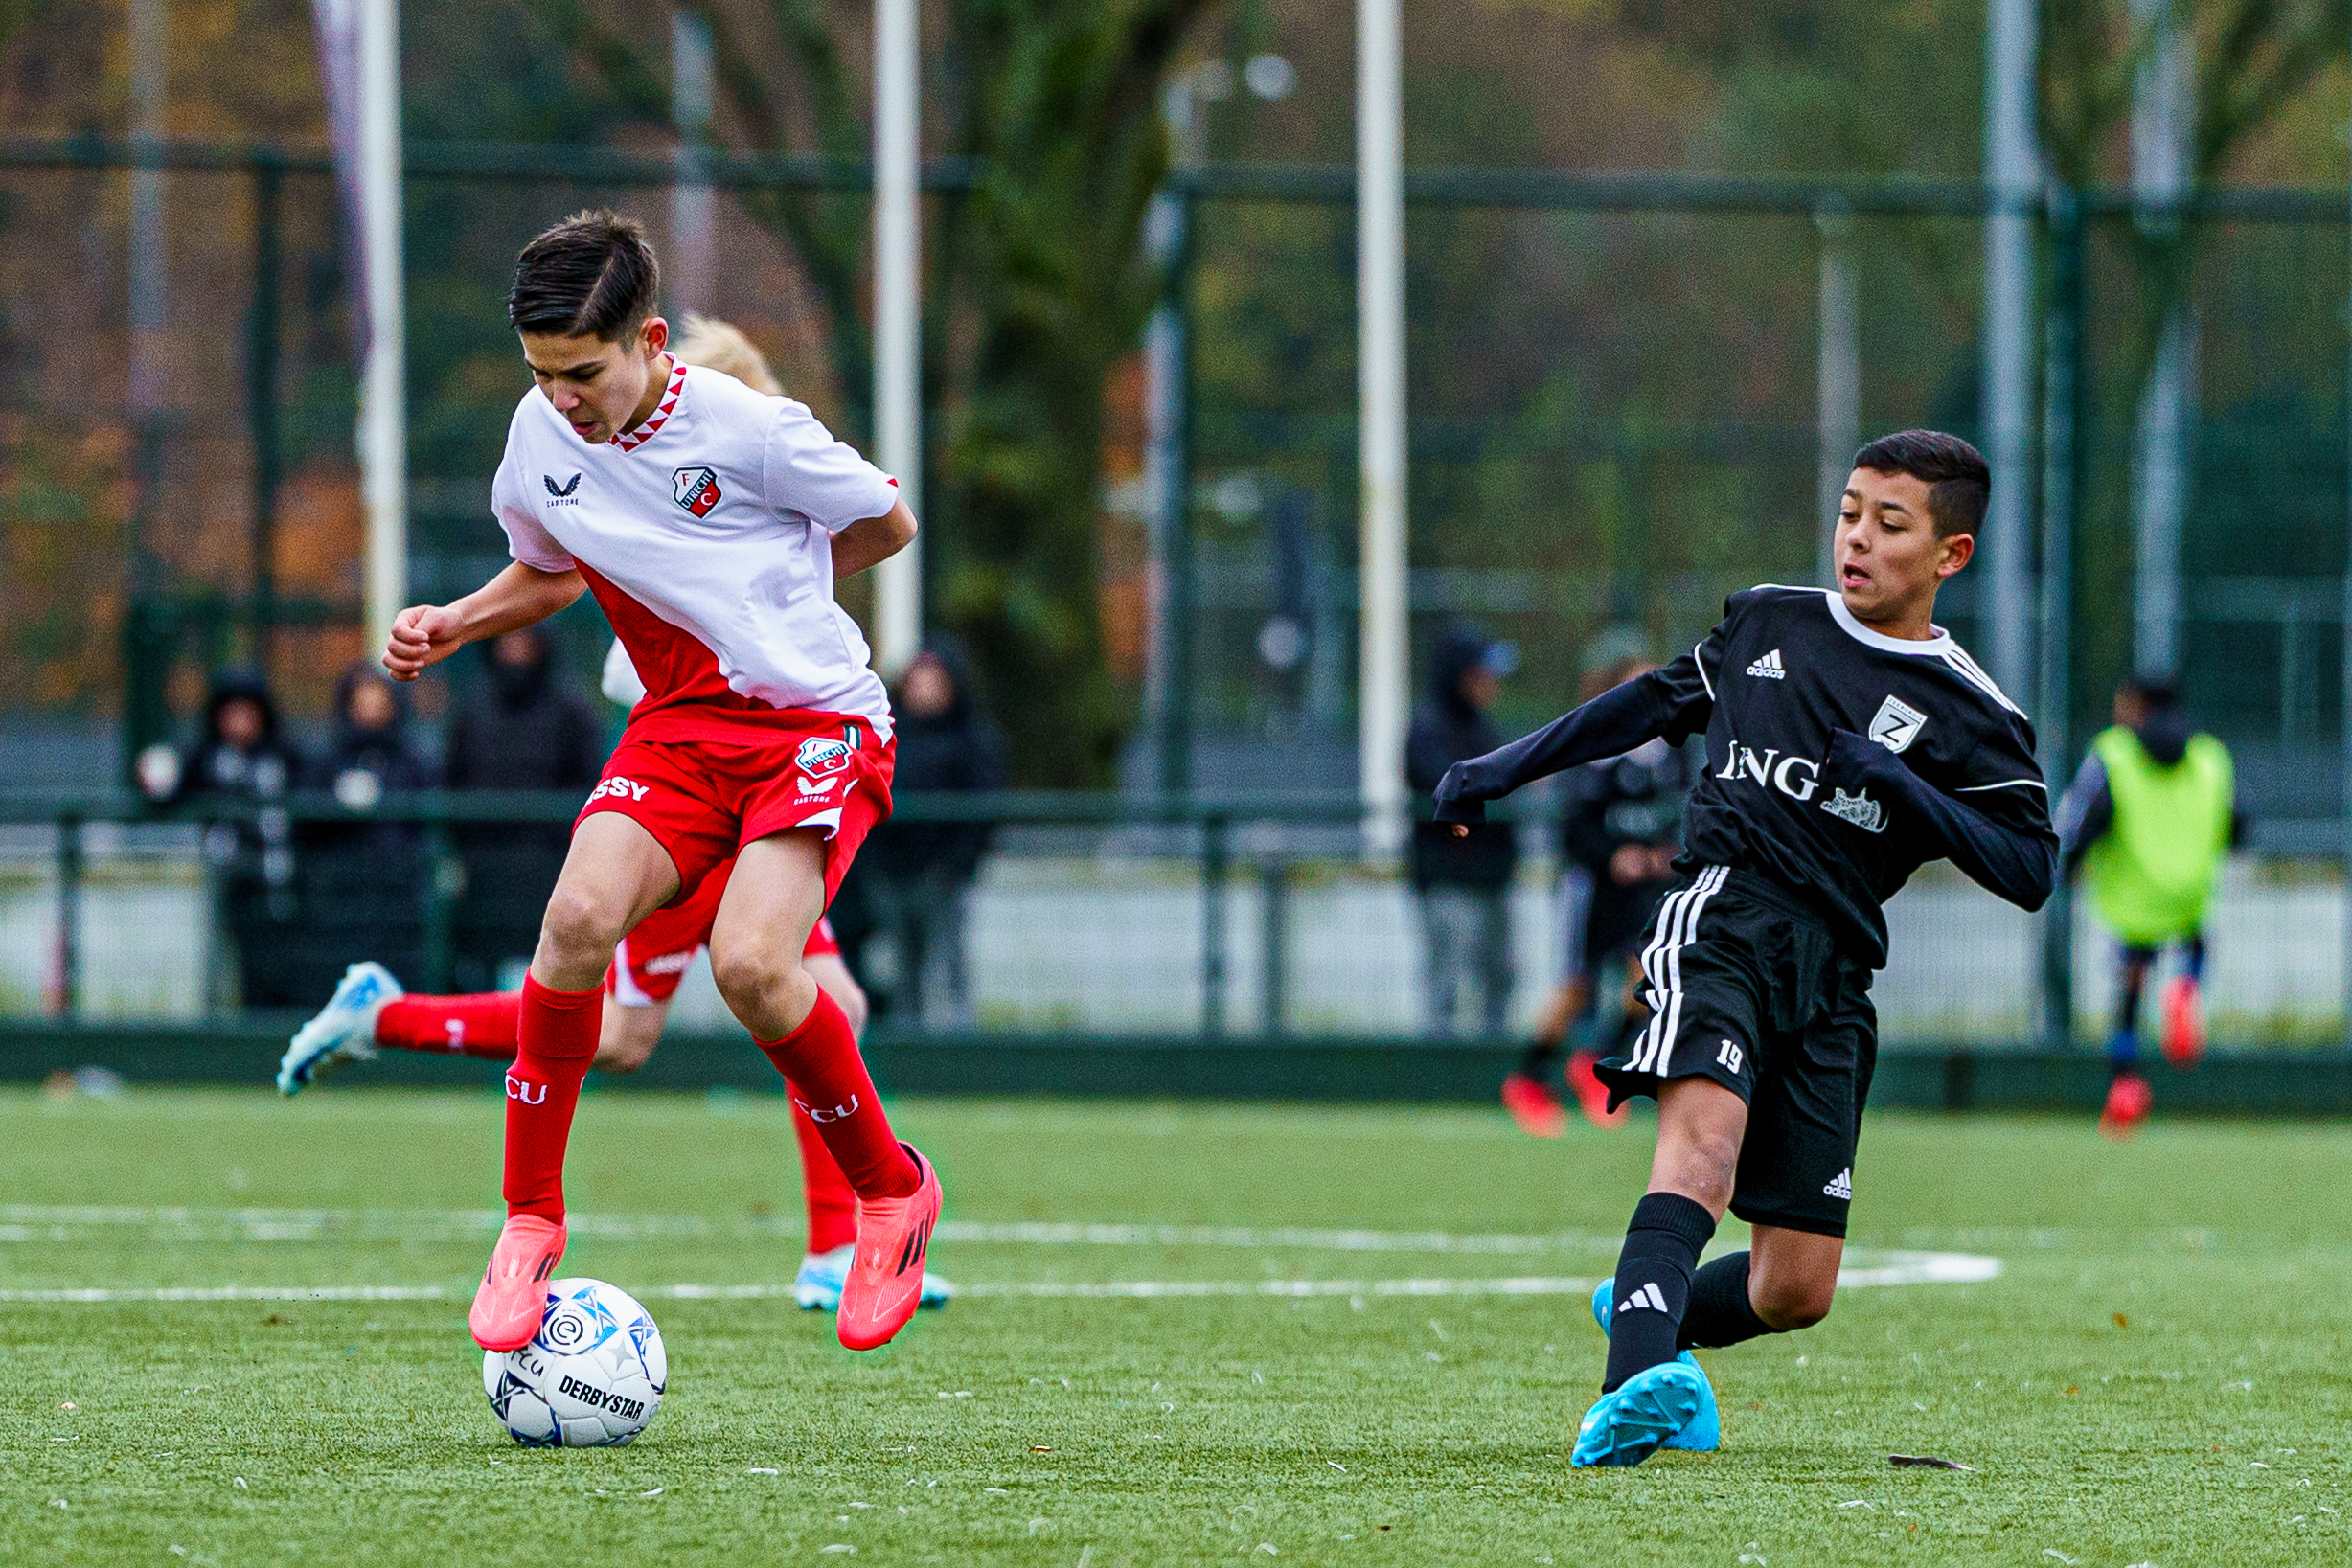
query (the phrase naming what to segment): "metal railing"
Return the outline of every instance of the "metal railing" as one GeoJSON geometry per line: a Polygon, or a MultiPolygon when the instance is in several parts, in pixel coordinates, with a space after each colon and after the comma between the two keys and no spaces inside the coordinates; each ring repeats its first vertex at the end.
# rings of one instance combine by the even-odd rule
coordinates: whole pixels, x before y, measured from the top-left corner
{"type": "MultiPolygon", "coordinates": [[[[886,915],[843,933],[863,978],[900,1009],[881,1017],[882,1032],[1104,1038],[1408,1037],[1428,1032],[1413,893],[1399,865],[1364,852],[1359,803],[1343,794],[1147,796],[1018,791],[986,795],[901,795],[896,824],[984,823],[995,829],[956,938],[969,978],[966,1014],[942,1018],[912,1011],[914,987],[886,915]]],[[[349,877],[331,883],[331,904],[301,907],[266,940],[312,948],[316,1005],[346,962],[405,949],[401,978],[423,991],[450,989],[467,906],[464,869],[486,829],[568,826],[581,802],[570,794],[412,793],[359,811],[326,794],[294,794],[273,802],[160,811],[126,791],[0,793],[0,1014],[71,1021],[232,1022],[245,1013],[228,978],[240,960],[224,913],[223,833],[272,819],[297,848],[323,829],[413,825],[412,875],[354,892],[349,877]]],[[[2341,872],[2329,859],[2270,855],[2233,860],[2215,903],[2207,1006],[2223,1046],[2338,1047],[2345,1034],[2331,984],[2344,937],[2341,872]]],[[[1895,956],[1876,988],[1884,1034],[1893,1044],[2011,1048],[2033,1038],[2041,940],[2033,920],[1937,868],[1888,906],[1895,956]]],[[[1570,918],[1558,892],[1543,801],[1496,812],[1527,851],[1508,899],[1518,980],[1506,1033],[1524,1034],[1564,968],[1570,918]]],[[[2088,919],[2068,926],[2076,1041],[2101,1039],[2112,1000],[2111,952],[2088,919]]],[[[674,1004],[675,1026],[688,1033],[733,1030],[707,974],[697,969],[674,1004]]],[[[504,888],[529,940],[547,888],[504,888]]],[[[870,851],[835,910],[844,911],[885,859],[870,851]]]]}

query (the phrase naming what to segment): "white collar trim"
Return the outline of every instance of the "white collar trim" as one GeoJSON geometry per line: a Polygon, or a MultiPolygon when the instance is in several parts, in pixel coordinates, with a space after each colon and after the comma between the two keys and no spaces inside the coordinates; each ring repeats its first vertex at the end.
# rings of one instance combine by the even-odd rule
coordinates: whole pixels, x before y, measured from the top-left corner
{"type": "Polygon", "coordinates": [[[1955,651],[1957,646],[1945,628],[1931,625],[1932,637],[1923,640],[1900,639],[1875,630],[1861,623],[1844,603],[1840,593],[1834,589],[1823,590],[1826,604],[1836,624],[1850,636],[1868,647],[1884,651],[1911,656],[1942,655],[1955,651]]]}

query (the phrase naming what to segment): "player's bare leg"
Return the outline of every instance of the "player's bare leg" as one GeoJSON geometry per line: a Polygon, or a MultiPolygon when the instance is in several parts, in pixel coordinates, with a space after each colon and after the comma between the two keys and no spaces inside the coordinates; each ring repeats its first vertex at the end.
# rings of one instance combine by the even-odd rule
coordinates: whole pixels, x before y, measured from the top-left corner
{"type": "Polygon", "coordinates": [[[893,1135],[846,1018],[808,973],[802,956],[808,936],[823,910],[827,844],[816,829],[788,829],[744,846],[715,920],[711,940],[712,967],[721,995],[793,1088],[793,1114],[812,1121],[857,1196],[856,1253],[843,1288],[836,1331],[851,1349],[874,1349],[895,1335],[918,1307],[928,1239],[938,1217],[941,1189],[927,1162],[893,1135]]]}
{"type": "Polygon", "coordinates": [[[473,1336],[487,1350],[514,1350],[528,1342],[537,1327],[544,1303],[543,1282],[554,1275],[566,1242],[561,1180],[564,1153],[580,1088],[600,1043],[605,1013],[604,971],[616,945],[644,916],[677,894],[678,876],[669,855],[646,829],[618,813],[600,813],[580,823],[549,906],[522,996],[516,1059],[506,1075],[507,1117],[504,1192],[510,1214],[468,1317],[473,1336]]]}

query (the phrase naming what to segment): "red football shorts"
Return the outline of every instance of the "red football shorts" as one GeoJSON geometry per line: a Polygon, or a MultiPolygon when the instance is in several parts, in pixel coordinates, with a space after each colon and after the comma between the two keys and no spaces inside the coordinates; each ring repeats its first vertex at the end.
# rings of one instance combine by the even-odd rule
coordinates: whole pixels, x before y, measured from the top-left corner
{"type": "Polygon", "coordinates": [[[712,739],[653,740],[626,731],[578,820],[607,811],[624,814],[650,831],[671,856],[682,885],[671,910],[692,903],[715,872],[731,863],[742,846],[782,830],[810,827],[826,832],[825,899],[828,906],[870,828],[890,814],[895,741],[879,739],[864,717],[792,710],[771,736],[746,741],[742,729],[716,730],[712,739]]]}
{"type": "MultiPolygon", "coordinates": [[[[624,1006],[642,1007],[670,1001],[697,954],[708,944],[710,933],[733,866],[731,859],[705,877],[692,896],[651,913],[619,945],[605,978],[605,990],[624,1006]]],[[[804,959],[838,955],[840,950],[829,920],[821,916],[804,949],[804,959]]]]}

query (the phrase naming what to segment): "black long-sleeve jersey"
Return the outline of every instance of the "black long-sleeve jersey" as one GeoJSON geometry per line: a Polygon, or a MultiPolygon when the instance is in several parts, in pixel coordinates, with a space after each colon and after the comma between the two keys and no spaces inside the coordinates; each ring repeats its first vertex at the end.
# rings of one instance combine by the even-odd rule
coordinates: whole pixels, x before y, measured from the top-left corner
{"type": "Polygon", "coordinates": [[[1884,905],[1926,861],[1948,856],[1979,884],[2030,910],[2048,898],[2058,849],[2030,722],[1946,632],[1922,642],[1888,637],[1859,623],[1835,591],[1762,586],[1727,599],[1723,622],[1688,655],[1628,682],[1528,737],[1452,769],[1438,789],[1440,821],[1480,822],[1485,803],[1540,777],[1662,737],[1674,744],[1704,732],[1709,764],[1689,800],[1681,868],[1724,864],[1768,876],[1821,914],[1849,951],[1877,968],[1886,961],[1884,905]]]}

